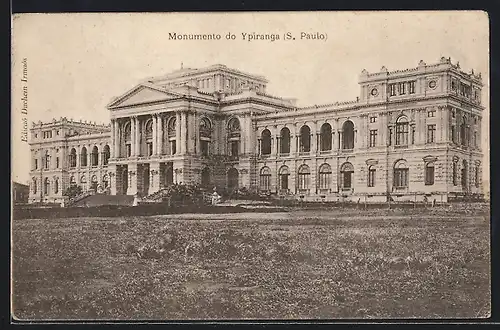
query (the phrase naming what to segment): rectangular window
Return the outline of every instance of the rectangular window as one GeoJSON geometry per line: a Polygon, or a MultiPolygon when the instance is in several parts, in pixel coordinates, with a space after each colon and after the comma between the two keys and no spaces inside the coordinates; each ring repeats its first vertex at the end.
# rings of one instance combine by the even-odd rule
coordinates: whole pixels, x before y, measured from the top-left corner
{"type": "Polygon", "coordinates": [[[411,144],[415,144],[415,125],[412,125],[411,128],[411,144]]]}
{"type": "Polygon", "coordinates": [[[392,145],[393,133],[392,127],[390,127],[389,130],[388,142],[388,146],[391,146],[392,145]]]}
{"type": "Polygon", "coordinates": [[[375,123],[377,119],[377,117],[376,116],[372,116],[371,118],[370,116],[370,123],[375,123]]]}
{"type": "Polygon", "coordinates": [[[409,94],[414,94],[415,92],[415,84],[416,82],[415,81],[411,81],[408,83],[409,89],[409,94]]]}
{"type": "Polygon", "coordinates": [[[132,145],[128,144],[126,146],[127,157],[131,157],[131,146],[132,145]]]}
{"type": "Polygon", "coordinates": [[[377,134],[377,130],[370,130],[370,134],[369,147],[375,147],[376,145],[377,134]]]}
{"type": "Polygon", "coordinates": [[[368,171],[368,187],[374,187],[375,185],[375,181],[376,171],[374,167],[372,166],[371,166],[368,171]]]}
{"type": "Polygon", "coordinates": [[[399,95],[402,95],[406,94],[406,84],[405,82],[402,82],[398,83],[398,89],[399,95]]]}
{"type": "Polygon", "coordinates": [[[427,143],[434,143],[435,141],[436,128],[436,124],[432,124],[427,126],[427,143]]]}
{"type": "Polygon", "coordinates": [[[453,143],[456,143],[456,136],[455,127],[453,124],[451,127],[451,139],[453,143]]]}
{"type": "Polygon", "coordinates": [[[474,132],[473,137],[473,146],[477,148],[478,147],[477,138],[477,132],[474,132]]]}
{"type": "Polygon", "coordinates": [[[38,159],[34,159],[34,165],[35,169],[38,169],[38,159]]]}
{"type": "Polygon", "coordinates": [[[395,96],[396,94],[396,84],[393,83],[389,85],[390,89],[390,96],[395,96]]]}
{"type": "Polygon", "coordinates": [[[436,111],[437,110],[432,109],[434,110],[429,110],[427,114],[428,114],[428,117],[435,117],[436,111]]]}
{"type": "Polygon", "coordinates": [[[409,170],[407,168],[405,169],[394,169],[394,186],[399,188],[408,186],[408,174],[409,170]]]}
{"type": "Polygon", "coordinates": [[[425,185],[433,185],[434,183],[434,166],[429,164],[429,165],[426,166],[425,171],[425,185]]]}
{"type": "Polygon", "coordinates": [[[60,166],[59,161],[59,157],[56,157],[56,168],[59,168],[59,164],[60,166]]]}

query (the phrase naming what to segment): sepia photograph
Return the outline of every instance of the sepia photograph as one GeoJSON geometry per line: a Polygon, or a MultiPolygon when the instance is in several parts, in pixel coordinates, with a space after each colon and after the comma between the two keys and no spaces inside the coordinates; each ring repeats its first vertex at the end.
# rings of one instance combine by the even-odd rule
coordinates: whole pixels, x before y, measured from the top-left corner
{"type": "Polygon", "coordinates": [[[268,320],[483,319],[491,316],[489,108],[489,15],[481,11],[334,11],[328,12],[109,13],[18,14],[12,15],[11,201],[11,317],[17,321],[90,321],[268,320]]]}

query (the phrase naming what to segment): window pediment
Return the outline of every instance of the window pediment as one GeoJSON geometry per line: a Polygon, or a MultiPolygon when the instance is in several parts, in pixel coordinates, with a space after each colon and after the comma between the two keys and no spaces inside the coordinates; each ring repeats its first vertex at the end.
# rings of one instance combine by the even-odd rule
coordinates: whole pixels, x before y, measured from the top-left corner
{"type": "Polygon", "coordinates": [[[372,159],[368,159],[367,161],[366,159],[366,164],[369,166],[373,165],[377,165],[379,162],[378,160],[372,159]]]}
{"type": "Polygon", "coordinates": [[[437,158],[436,156],[429,156],[431,155],[423,157],[423,161],[426,163],[434,162],[438,159],[437,158]]]}

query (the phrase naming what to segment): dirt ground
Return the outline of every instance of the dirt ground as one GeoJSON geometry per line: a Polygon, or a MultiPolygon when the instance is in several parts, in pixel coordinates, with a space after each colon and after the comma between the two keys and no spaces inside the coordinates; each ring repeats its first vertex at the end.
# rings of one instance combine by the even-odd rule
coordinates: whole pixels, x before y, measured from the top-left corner
{"type": "Polygon", "coordinates": [[[465,318],[486,317],[490,314],[489,210],[464,207],[442,207],[426,210],[341,210],[296,210],[281,213],[195,214],[118,218],[85,218],[38,220],[14,220],[13,225],[13,303],[15,317],[19,319],[325,319],[352,318],[465,318]]]}

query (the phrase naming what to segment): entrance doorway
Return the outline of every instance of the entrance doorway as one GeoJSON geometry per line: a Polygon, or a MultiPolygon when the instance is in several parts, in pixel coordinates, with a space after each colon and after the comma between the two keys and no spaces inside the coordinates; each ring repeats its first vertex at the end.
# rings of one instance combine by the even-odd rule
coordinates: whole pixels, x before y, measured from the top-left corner
{"type": "Polygon", "coordinates": [[[230,192],[234,192],[234,191],[238,190],[239,180],[239,173],[237,169],[236,168],[232,168],[227,172],[227,176],[228,188],[230,192]]]}
{"type": "Polygon", "coordinates": [[[210,169],[207,167],[206,167],[202,170],[201,175],[201,185],[204,187],[209,187],[211,179],[210,176],[210,169]]]}

